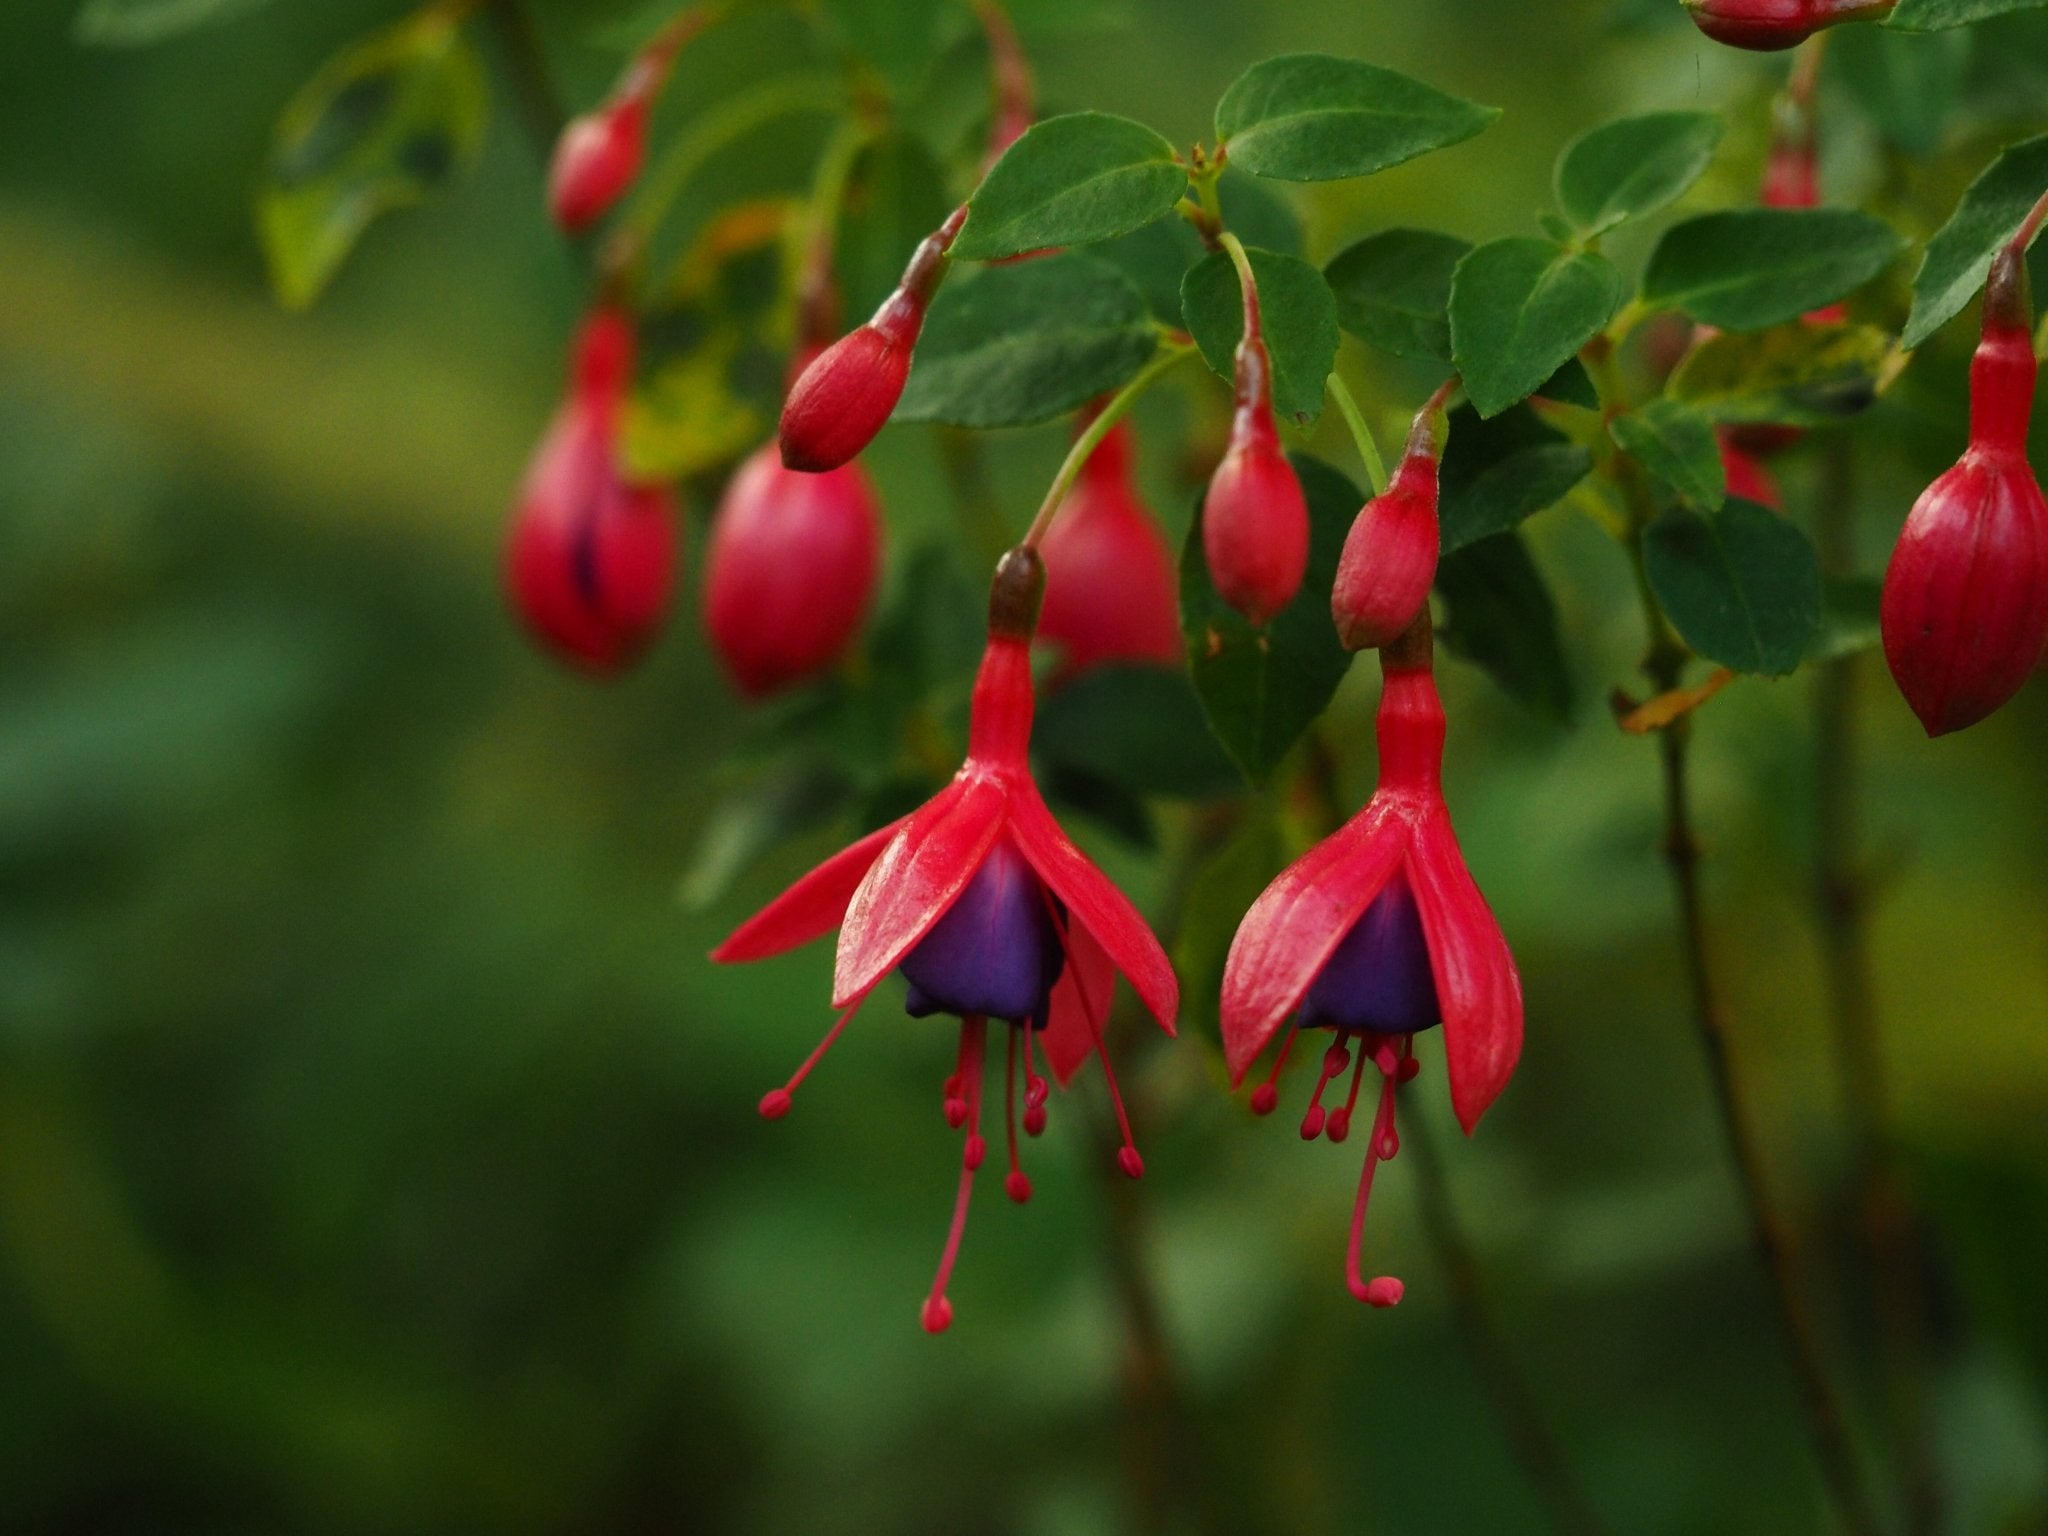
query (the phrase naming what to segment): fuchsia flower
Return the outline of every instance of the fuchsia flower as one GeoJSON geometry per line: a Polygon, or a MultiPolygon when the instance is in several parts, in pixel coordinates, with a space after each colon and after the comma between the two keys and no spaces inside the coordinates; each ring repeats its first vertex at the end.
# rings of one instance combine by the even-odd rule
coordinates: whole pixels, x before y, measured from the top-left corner
{"type": "Polygon", "coordinates": [[[943,1332],[953,1317],[945,1290],[961,1241],[975,1172],[987,1154],[980,1126],[988,1021],[1010,1024],[1004,1094],[1010,1169],[1004,1189],[1019,1204],[1032,1192],[1018,1162],[1016,1088],[1021,1053],[1027,1134],[1043,1130],[1046,1085],[1033,1068],[1034,1033],[1054,1076],[1063,1086],[1090,1055],[1100,1055],[1123,1138],[1119,1165],[1134,1179],[1143,1171],[1103,1045],[1102,1031],[1117,971],[1121,971],[1168,1035],[1174,1032],[1178,985],[1162,948],[1128,900],[1067,838],[1040,797],[1026,760],[1034,705],[1029,646],[1044,586],[1044,569],[1034,552],[1018,548],[999,564],[991,599],[989,639],[974,690],[968,754],[955,779],[918,811],[859,840],[812,871],[734,932],[711,956],[722,964],[767,958],[839,929],[832,1003],[841,1016],[784,1087],[763,1096],[759,1111],[771,1120],[788,1112],[794,1092],[883,978],[899,969],[910,984],[906,1008],[914,1017],[944,1012],[961,1018],[957,1065],[944,1091],[947,1123],[966,1130],[961,1178],[949,1235],[922,1317],[928,1332],[943,1332]]]}
{"type": "Polygon", "coordinates": [[[1403,458],[1385,491],[1365,504],[1347,535],[1332,590],[1332,615],[1342,644],[1352,651],[1385,646],[1402,636],[1427,602],[1439,560],[1437,401],[1433,401],[1416,417],[1403,458]]]}
{"type": "Polygon", "coordinates": [[[1403,1287],[1397,1278],[1362,1279],[1359,1254],[1375,1166],[1399,1148],[1394,1119],[1395,1087],[1414,1075],[1413,1036],[1442,1023],[1452,1106],[1468,1134],[1508,1081],[1520,1053],[1523,1011],[1518,972],[1501,931],[1462,859],[1440,788],[1445,717],[1432,675],[1426,621],[1383,654],[1384,687],[1378,715],[1380,787],[1359,814],[1278,876],[1244,917],[1228,956],[1220,1000],[1223,1041],[1233,1084],[1240,1084],[1254,1060],[1294,1014],[1271,1073],[1251,1098],[1254,1112],[1268,1114],[1277,1102],[1277,1080],[1302,1027],[1333,1031],[1301,1130],[1304,1139],[1346,1140],[1368,1059],[1384,1077],[1350,1228],[1345,1271],[1351,1294],[1377,1307],[1398,1303],[1403,1287]],[[1322,1094],[1348,1064],[1354,1073],[1345,1104],[1326,1113],[1322,1094]]]}
{"type": "Polygon", "coordinates": [[[1093,666],[1113,662],[1178,663],[1183,649],[1178,616],[1178,583],[1173,558],[1160,528],[1139,497],[1132,470],[1133,442],[1128,423],[1120,423],[1095,447],[1041,546],[1049,574],[1039,636],[1061,649],[1061,678],[1069,678],[1093,666]]]}

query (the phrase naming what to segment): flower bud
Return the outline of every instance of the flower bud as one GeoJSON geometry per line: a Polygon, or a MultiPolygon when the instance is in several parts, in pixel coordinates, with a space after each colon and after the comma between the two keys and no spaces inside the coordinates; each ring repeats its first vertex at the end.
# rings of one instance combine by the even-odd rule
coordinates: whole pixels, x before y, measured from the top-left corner
{"type": "Polygon", "coordinates": [[[713,645],[738,688],[756,698],[810,678],[833,664],[858,628],[869,606],[878,574],[880,527],[876,498],[863,471],[852,463],[818,475],[786,469],[772,444],[756,452],[734,473],[713,520],[706,559],[704,620],[713,645]]]}
{"type": "Polygon", "coordinates": [[[1407,450],[1386,491],[1366,502],[1347,536],[1332,592],[1332,613],[1341,642],[1351,651],[1386,646],[1408,629],[1427,601],[1440,553],[1437,450],[1428,410],[1417,422],[1407,450]]]}
{"type": "Polygon", "coordinates": [[[1755,503],[1776,511],[1783,511],[1782,497],[1774,478],[1763,463],[1740,443],[1729,429],[1721,428],[1717,433],[1727,492],[1730,496],[1755,503]]]}
{"type": "Polygon", "coordinates": [[[550,211],[556,225],[568,234],[581,233],[606,215],[636,180],[644,163],[647,110],[645,101],[637,95],[613,100],[569,123],[558,140],[551,165],[548,191],[550,211]]]}
{"type": "Polygon", "coordinates": [[[1306,572],[1310,523],[1300,482],[1282,452],[1270,400],[1270,371],[1264,344],[1250,336],[1237,349],[1237,407],[1225,455],[1212,476],[1205,495],[1202,528],[1204,552],[1210,577],[1222,599],[1255,626],[1263,626],[1292,601],[1306,572]]]}
{"type": "Polygon", "coordinates": [[[1091,667],[1109,662],[1176,662],[1181,654],[1176,573],[1172,556],[1157,524],[1137,495],[1132,472],[1132,442],[1129,426],[1120,423],[1094,449],[1040,547],[1047,569],[1047,587],[1038,633],[1062,652],[1061,676],[1067,679],[1091,667]]]}
{"type": "Polygon", "coordinates": [[[1936,480],[1913,506],[1886,571],[1880,617],[1886,657],[1899,688],[1931,737],[1967,727],[1991,714],[2016,692],[2048,646],[2048,507],[2024,453],[2036,372],[2024,298],[2014,296],[2024,270],[2010,250],[1994,268],[1982,340],[1972,364],[1972,440],[1959,463],[1936,480]]]}
{"type": "Polygon", "coordinates": [[[1774,51],[1792,48],[1817,31],[1842,22],[1880,17],[1891,9],[1892,0],[1682,0],[1696,25],[1707,37],[1727,45],[1757,51],[1774,51]]]}
{"type": "Polygon", "coordinates": [[[805,368],[791,389],[780,420],[779,439],[783,462],[789,469],[815,473],[837,468],[851,460],[877,435],[894,410],[910,371],[913,351],[932,297],[945,277],[950,247],[968,212],[964,204],[914,254],[899,285],[870,321],[824,350],[805,368]]]}
{"type": "Polygon", "coordinates": [[[664,622],[671,594],[675,559],[675,510],[665,489],[626,483],[618,462],[618,421],[631,364],[631,334],[624,317],[609,309],[595,312],[579,337],[571,394],[537,449],[524,482],[508,552],[506,572],[508,595],[533,632],[567,656],[603,673],[619,670],[636,658],[664,622]]]}

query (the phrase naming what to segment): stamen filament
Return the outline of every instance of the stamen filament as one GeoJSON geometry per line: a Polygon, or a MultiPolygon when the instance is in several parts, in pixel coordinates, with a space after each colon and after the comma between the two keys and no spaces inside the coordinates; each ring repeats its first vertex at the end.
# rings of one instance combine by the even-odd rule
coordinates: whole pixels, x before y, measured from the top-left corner
{"type": "Polygon", "coordinates": [[[849,1006],[839,1017],[820,1042],[795,1071],[783,1087],[769,1092],[759,1101],[758,1111],[763,1118],[776,1119],[786,1115],[792,1106],[794,1092],[831,1047],[862,1004],[862,998],[849,1006]]]}
{"type": "Polygon", "coordinates": [[[1377,1307],[1391,1307],[1401,1300],[1404,1288],[1402,1282],[1394,1276],[1379,1276],[1368,1282],[1361,1277],[1360,1261],[1365,1220],[1376,1167],[1382,1159],[1381,1146],[1394,1144],[1395,1091],[1402,1076],[1400,1069],[1409,1045],[1404,1037],[1397,1054],[1393,1054],[1391,1045],[1380,1050],[1378,1063],[1384,1076],[1372,1136],[1367,1147],[1348,1237],[1345,1266],[1346,1285],[1356,1299],[1377,1307]]]}
{"type": "Polygon", "coordinates": [[[1362,1045],[1357,1052],[1350,1086],[1345,1104],[1340,1108],[1331,1112],[1326,1123],[1326,1137],[1333,1143],[1340,1143],[1346,1140],[1360,1090],[1363,1072],[1367,1061],[1367,1054],[1362,1045]]]}
{"type": "Polygon", "coordinates": [[[1014,1203],[1023,1204],[1030,1199],[1032,1191],[1029,1179],[1021,1170],[1019,1163],[1016,1106],[1016,1084],[1018,1057],[1018,1035],[1024,1034],[1028,1041],[1028,1025],[1015,1025],[1012,1029],[1008,1042],[1005,1084],[1005,1115],[1009,1170],[1005,1180],[1005,1192],[1014,1203]]]}
{"type": "Polygon", "coordinates": [[[1032,1032],[1028,1026],[1023,1031],[1023,1060],[1026,1091],[1026,1105],[1023,1122],[1026,1134],[1032,1137],[1040,1136],[1045,1130],[1047,1115],[1045,1106],[1050,1086],[1045,1078],[1035,1073],[1032,1054],[1032,1032]]]}
{"type": "Polygon", "coordinates": [[[961,1045],[961,1084],[967,1095],[963,1116],[969,1128],[962,1160],[962,1171],[949,1231],[931,1291],[922,1309],[922,1325],[928,1333],[944,1332],[952,1322],[954,1309],[944,1293],[963,1238],[975,1173],[985,1154],[985,1144],[979,1134],[979,1116],[986,1021],[980,1016],[970,1016],[962,1020],[961,1045]]]}
{"type": "Polygon", "coordinates": [[[1299,1032],[1298,1023],[1290,1027],[1267,1078],[1251,1095],[1250,1106],[1254,1114],[1263,1116],[1271,1113],[1277,1104],[1277,1084],[1299,1032]]]}
{"type": "Polygon", "coordinates": [[[1339,1036],[1325,1051],[1319,1076],[1301,1126],[1301,1139],[1313,1141],[1323,1131],[1326,1117],[1321,1101],[1329,1082],[1351,1062],[1351,1054],[1339,1036]]]}

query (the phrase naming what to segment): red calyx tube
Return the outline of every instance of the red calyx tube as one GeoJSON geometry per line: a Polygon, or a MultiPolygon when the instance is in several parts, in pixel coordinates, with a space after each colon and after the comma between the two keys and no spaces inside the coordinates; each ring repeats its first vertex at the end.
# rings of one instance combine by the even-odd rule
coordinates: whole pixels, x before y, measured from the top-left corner
{"type": "Polygon", "coordinates": [[[1203,504],[1202,534],[1207,570],[1221,598],[1256,627],[1265,625],[1294,599],[1306,570],[1309,540],[1309,516],[1298,479],[1281,449],[1271,401],[1270,366],[1267,351],[1256,329],[1256,300],[1247,302],[1247,334],[1237,349],[1235,373],[1236,408],[1226,453],[1211,478],[1203,504]]]}
{"type": "Polygon", "coordinates": [[[1387,646],[1407,630],[1427,602],[1441,550],[1438,511],[1438,455],[1433,402],[1417,418],[1403,458],[1385,492],[1367,502],[1348,533],[1332,592],[1332,614],[1341,642],[1351,651],[1387,646]]]}

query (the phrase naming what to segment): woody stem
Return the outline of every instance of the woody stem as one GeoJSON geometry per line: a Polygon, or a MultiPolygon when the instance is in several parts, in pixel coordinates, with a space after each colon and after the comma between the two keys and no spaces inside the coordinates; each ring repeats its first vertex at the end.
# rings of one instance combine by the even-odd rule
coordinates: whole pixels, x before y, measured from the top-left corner
{"type": "Polygon", "coordinates": [[[1403,1142],[1414,1155],[1415,1177],[1425,1228],[1450,1294],[1459,1329],[1514,1452],[1555,1528],[1569,1536],[1603,1536],[1605,1529],[1567,1463],[1511,1353],[1507,1341],[1483,1291],[1472,1251],[1457,1216],[1432,1134],[1419,1116],[1412,1116],[1403,1142]]]}
{"type": "MultiPolygon", "coordinates": [[[[1918,1224],[1886,1129],[1888,1089],[1875,1000],[1869,926],[1871,891],[1861,852],[1861,779],[1856,717],[1862,659],[1850,654],[1823,665],[1817,676],[1814,795],[1816,838],[1814,900],[1822,950],[1836,1072],[1848,1124],[1856,1205],[1873,1278],[1878,1323],[1911,1536],[1924,1536],[1940,1527],[1941,1492],[1930,1439],[1924,1379],[1926,1366],[1925,1301],[1916,1282],[1913,1234],[1918,1224]]],[[[1824,572],[1841,575],[1852,560],[1854,451],[1850,439],[1838,433],[1827,442],[1816,509],[1817,546],[1824,572]]]]}

